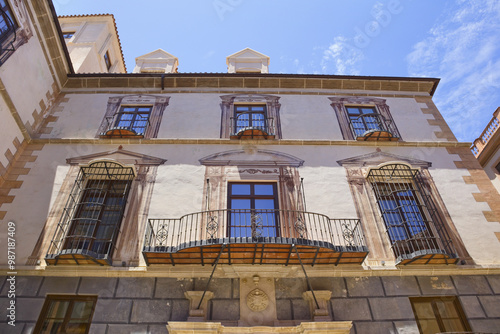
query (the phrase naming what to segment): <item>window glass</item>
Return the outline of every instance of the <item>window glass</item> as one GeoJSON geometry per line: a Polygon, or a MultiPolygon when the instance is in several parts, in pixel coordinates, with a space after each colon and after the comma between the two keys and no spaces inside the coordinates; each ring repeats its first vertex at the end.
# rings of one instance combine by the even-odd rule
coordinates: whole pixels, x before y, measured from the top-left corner
{"type": "Polygon", "coordinates": [[[466,319],[460,304],[456,297],[449,296],[451,297],[414,297],[410,298],[413,310],[418,324],[419,330],[421,334],[431,334],[449,332],[463,332],[470,331],[470,327],[466,319]]]}
{"type": "Polygon", "coordinates": [[[278,218],[276,210],[278,207],[278,203],[276,191],[276,184],[264,183],[230,183],[228,188],[229,217],[230,221],[228,231],[230,237],[245,237],[249,238],[270,237],[274,237],[278,236],[278,218]]]}
{"type": "Polygon", "coordinates": [[[0,0],[0,5],[2,9],[0,17],[0,42],[2,42],[8,38],[14,32],[17,27],[17,25],[11,11],[10,7],[6,1],[7,0],[0,0]]]}
{"type": "Polygon", "coordinates": [[[44,334],[57,334],[61,333],[84,334],[88,333],[97,297],[98,296],[66,295],[48,295],[46,299],[37,323],[34,332],[44,334]]]}

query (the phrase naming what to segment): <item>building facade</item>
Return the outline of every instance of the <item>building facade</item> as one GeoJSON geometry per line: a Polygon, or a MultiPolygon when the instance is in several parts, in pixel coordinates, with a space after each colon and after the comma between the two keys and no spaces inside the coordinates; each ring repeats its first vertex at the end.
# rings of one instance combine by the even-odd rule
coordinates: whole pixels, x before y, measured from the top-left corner
{"type": "Polygon", "coordinates": [[[0,74],[1,148],[0,164],[1,271],[1,332],[10,333],[384,333],[500,332],[500,195],[466,143],[458,142],[431,99],[440,79],[322,75],[272,74],[268,56],[247,48],[227,57],[228,73],[177,73],[178,58],[160,49],[137,58],[134,73],[126,73],[116,28],[111,15],[57,17],[51,1],[1,0],[3,24],[0,74]]]}

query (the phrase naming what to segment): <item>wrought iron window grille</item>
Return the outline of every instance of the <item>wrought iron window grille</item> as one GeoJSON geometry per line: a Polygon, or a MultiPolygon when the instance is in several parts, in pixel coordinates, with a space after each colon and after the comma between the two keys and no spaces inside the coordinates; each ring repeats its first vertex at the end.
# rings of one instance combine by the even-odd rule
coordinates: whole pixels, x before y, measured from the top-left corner
{"type": "MultiPolygon", "coordinates": [[[[10,16],[12,11],[8,8],[8,4],[3,1],[1,1],[0,12],[0,55],[2,55],[6,52],[14,52],[15,50],[14,44],[17,38],[16,33],[17,26],[14,21],[10,16]],[[12,39],[6,42],[10,38],[12,39]]],[[[0,58],[0,66],[2,62],[0,58]]]]}
{"type": "Polygon", "coordinates": [[[355,139],[363,141],[377,141],[381,140],[390,141],[395,141],[399,140],[399,133],[392,120],[386,118],[377,111],[375,107],[346,107],[348,111],[349,125],[355,139]],[[355,110],[355,113],[351,113],[350,110],[355,110]]]}
{"type": "Polygon", "coordinates": [[[128,167],[112,161],[97,161],[81,167],[67,201],[50,245],[46,258],[48,264],[64,263],[69,264],[87,264],[94,263],[102,265],[111,264],[111,259],[120,230],[121,222],[124,214],[128,196],[132,181],[136,176],[134,167],[128,167]]]}
{"type": "Polygon", "coordinates": [[[440,258],[444,263],[453,263],[457,261],[455,249],[441,217],[423,178],[420,171],[403,164],[388,164],[377,169],[370,169],[367,176],[375,195],[392,249],[399,264],[407,264],[417,261],[421,263],[431,263],[440,258]]]}
{"type": "Polygon", "coordinates": [[[152,107],[148,106],[143,106],[139,107],[121,107],[119,112],[112,116],[105,117],[105,130],[100,135],[101,138],[143,138],[148,127],[150,127],[150,118],[152,107]]]}
{"type": "Polygon", "coordinates": [[[230,118],[230,136],[234,139],[273,139],[275,135],[274,119],[267,116],[266,107],[257,105],[234,105],[234,116],[230,118]]]}

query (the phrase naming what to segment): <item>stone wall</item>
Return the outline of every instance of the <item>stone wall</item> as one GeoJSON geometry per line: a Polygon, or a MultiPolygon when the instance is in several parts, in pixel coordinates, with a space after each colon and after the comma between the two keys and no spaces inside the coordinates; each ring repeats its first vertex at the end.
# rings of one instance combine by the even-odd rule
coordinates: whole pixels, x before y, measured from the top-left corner
{"type": "MultiPolygon", "coordinates": [[[[438,276],[309,278],[314,290],[329,290],[333,292],[328,307],[334,321],[353,321],[352,334],[419,333],[409,299],[410,296],[458,296],[469,323],[475,332],[496,333],[500,327],[500,276],[478,276],[438,276]]],[[[47,294],[97,294],[98,298],[90,333],[167,333],[166,327],[167,321],[187,321],[190,303],[184,296],[184,291],[204,291],[208,279],[183,279],[160,277],[120,277],[108,278],[86,277],[50,277],[20,276],[16,278],[17,310],[16,328],[6,325],[4,318],[0,324],[0,333],[32,333],[47,294]]],[[[309,305],[302,297],[302,293],[308,290],[306,281],[302,278],[275,278],[277,316],[281,325],[287,324],[291,325],[311,320],[309,305]]],[[[207,320],[220,322],[227,326],[237,326],[240,318],[240,279],[216,278],[211,281],[209,289],[215,295],[208,303],[207,320]]],[[[0,308],[5,309],[8,303],[6,278],[2,277],[1,284],[0,308]]]]}

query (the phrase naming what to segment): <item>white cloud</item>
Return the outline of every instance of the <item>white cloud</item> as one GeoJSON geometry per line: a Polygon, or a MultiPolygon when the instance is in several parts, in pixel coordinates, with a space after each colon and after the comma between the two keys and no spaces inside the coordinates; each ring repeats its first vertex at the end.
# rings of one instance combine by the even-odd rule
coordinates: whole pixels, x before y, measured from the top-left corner
{"type": "Polygon", "coordinates": [[[430,30],[427,38],[415,44],[412,51],[407,57],[409,75],[415,76],[432,76],[441,78],[441,82],[435,97],[435,102],[459,140],[464,141],[472,141],[479,135],[490,119],[493,112],[496,108],[495,103],[500,103],[498,92],[500,85],[500,21],[500,1],[456,0],[454,7],[446,13],[442,20],[430,30]]]}
{"type": "Polygon", "coordinates": [[[323,73],[336,74],[343,75],[341,74],[352,75],[359,75],[361,68],[361,62],[364,57],[363,52],[358,48],[354,47],[350,44],[348,39],[343,36],[338,36],[334,38],[334,42],[323,52],[323,56],[321,62],[321,66],[323,73]]]}

